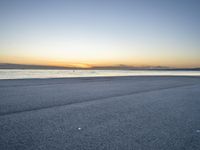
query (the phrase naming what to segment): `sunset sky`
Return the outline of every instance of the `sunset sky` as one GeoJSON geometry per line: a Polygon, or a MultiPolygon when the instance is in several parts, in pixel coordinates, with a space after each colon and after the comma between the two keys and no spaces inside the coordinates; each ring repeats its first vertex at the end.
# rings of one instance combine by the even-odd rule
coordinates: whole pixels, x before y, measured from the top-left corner
{"type": "Polygon", "coordinates": [[[0,63],[36,64],[43,65],[74,66],[83,67],[120,65],[119,64],[134,66],[159,66],[182,67],[200,67],[200,0],[31,0],[0,0],[0,63]]]}

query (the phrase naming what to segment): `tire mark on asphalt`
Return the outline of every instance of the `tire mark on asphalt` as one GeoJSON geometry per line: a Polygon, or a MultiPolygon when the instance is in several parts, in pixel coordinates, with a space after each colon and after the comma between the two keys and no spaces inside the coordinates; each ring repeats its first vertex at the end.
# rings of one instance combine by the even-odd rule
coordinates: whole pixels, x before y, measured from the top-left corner
{"type": "Polygon", "coordinates": [[[127,96],[132,95],[138,94],[151,92],[164,90],[177,88],[190,86],[199,85],[197,84],[186,84],[182,85],[179,85],[167,87],[151,89],[139,91],[129,92],[131,93],[125,93],[113,95],[103,97],[94,99],[90,99],[82,101],[71,103],[63,104],[59,104],[50,106],[46,106],[38,107],[30,109],[19,110],[8,112],[4,112],[0,113],[0,117],[11,115],[19,114],[29,112],[38,111],[46,109],[50,109],[52,108],[68,106],[75,105],[79,104],[92,102],[102,100],[106,100],[112,98],[127,96]]]}

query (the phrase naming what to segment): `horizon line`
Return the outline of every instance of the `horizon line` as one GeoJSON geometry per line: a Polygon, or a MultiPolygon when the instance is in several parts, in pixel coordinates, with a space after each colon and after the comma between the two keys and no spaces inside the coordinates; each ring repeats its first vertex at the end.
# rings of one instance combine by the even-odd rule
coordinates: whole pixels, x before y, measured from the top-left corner
{"type": "Polygon", "coordinates": [[[70,69],[79,70],[77,69],[86,70],[95,70],[93,69],[102,70],[189,70],[196,69],[200,70],[200,67],[179,67],[161,66],[152,66],[148,65],[136,66],[120,64],[116,65],[112,65],[106,66],[102,65],[96,66],[85,67],[71,66],[65,66],[51,65],[47,65],[27,64],[9,63],[0,63],[0,69],[62,69],[62,70],[66,69],[70,69]]]}

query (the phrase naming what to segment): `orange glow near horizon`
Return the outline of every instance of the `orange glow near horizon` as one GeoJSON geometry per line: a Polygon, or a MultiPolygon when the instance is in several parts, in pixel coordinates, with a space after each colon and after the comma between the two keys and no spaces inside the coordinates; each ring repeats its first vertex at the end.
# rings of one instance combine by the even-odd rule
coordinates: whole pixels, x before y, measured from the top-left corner
{"type": "Polygon", "coordinates": [[[145,60],[145,58],[141,59],[128,59],[120,62],[120,60],[103,60],[89,61],[84,60],[79,62],[80,61],[67,61],[56,59],[38,58],[24,57],[20,57],[8,56],[6,57],[0,56],[0,63],[9,63],[18,64],[37,65],[53,66],[64,67],[68,67],[87,68],[98,67],[100,66],[104,67],[113,66],[117,66],[121,65],[138,67],[147,66],[156,66],[175,67],[179,68],[186,67],[191,68],[200,66],[200,63],[196,60],[178,60],[172,60],[168,61],[162,58],[160,59],[150,59],[145,60]]]}

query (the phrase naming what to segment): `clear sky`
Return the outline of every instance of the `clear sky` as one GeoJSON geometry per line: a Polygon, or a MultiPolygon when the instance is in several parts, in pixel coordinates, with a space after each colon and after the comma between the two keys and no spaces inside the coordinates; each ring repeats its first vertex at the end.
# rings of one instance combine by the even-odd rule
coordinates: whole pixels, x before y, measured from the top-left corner
{"type": "Polygon", "coordinates": [[[138,66],[161,66],[184,67],[200,67],[200,0],[0,0],[0,62],[12,63],[52,65],[88,67],[102,65],[118,65],[120,64],[138,66]]]}

